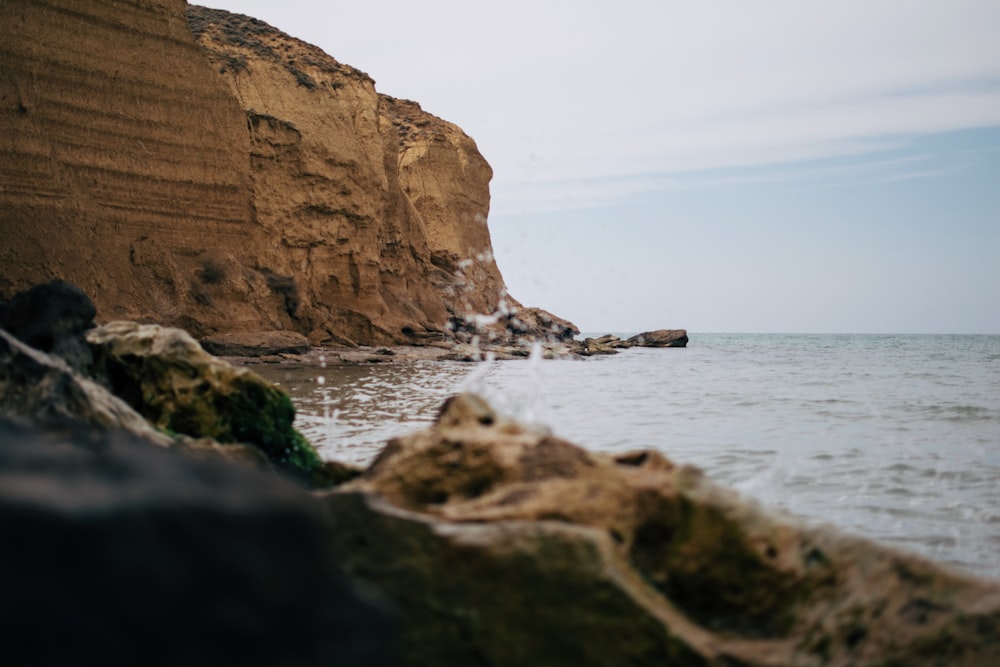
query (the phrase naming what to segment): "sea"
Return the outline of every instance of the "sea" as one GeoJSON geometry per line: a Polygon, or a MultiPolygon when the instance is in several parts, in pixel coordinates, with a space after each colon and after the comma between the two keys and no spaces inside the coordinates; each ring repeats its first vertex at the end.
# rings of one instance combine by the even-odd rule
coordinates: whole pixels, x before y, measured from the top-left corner
{"type": "Polygon", "coordinates": [[[727,334],[690,332],[688,348],[632,348],[611,356],[547,361],[536,352],[528,360],[467,362],[427,361],[387,364],[340,365],[332,361],[310,366],[258,366],[257,370],[289,391],[298,410],[296,425],[326,457],[361,464],[368,464],[389,439],[430,425],[443,399],[461,390],[484,394],[502,414],[549,428],[555,434],[594,451],[619,452],[643,448],[656,449],[676,462],[700,466],[712,479],[764,504],[944,562],[974,575],[1000,579],[1000,335],[883,335],[727,334]]]}

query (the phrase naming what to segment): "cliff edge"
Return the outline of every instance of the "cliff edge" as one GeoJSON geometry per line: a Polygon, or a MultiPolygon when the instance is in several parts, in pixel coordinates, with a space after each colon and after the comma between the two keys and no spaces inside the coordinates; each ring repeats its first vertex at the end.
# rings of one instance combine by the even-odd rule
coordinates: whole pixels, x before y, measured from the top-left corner
{"type": "MultiPolygon", "coordinates": [[[[199,337],[220,333],[289,330],[305,334],[313,344],[375,344],[416,343],[452,339],[469,315],[518,312],[521,305],[509,297],[493,257],[487,224],[491,168],[462,129],[423,111],[417,103],[379,95],[370,76],[254,18],[168,0],[134,4],[15,0],[0,6],[0,231],[0,299],[33,284],[59,278],[80,285],[109,319],[131,319],[184,327],[199,337]]],[[[530,335],[550,333],[543,326],[506,328],[530,335]]],[[[528,322],[553,322],[532,315],[528,322]]]]}

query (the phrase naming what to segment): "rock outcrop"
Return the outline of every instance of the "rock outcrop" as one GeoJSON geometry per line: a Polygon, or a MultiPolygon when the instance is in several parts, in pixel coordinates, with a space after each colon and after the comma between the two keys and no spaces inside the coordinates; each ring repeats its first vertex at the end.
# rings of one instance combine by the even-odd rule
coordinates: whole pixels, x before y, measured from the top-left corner
{"type": "Polygon", "coordinates": [[[736,665],[758,667],[841,665],[1000,665],[1000,584],[964,576],[922,559],[764,510],[707,480],[697,468],[675,464],[655,452],[641,451],[613,456],[588,452],[556,437],[504,420],[480,399],[465,395],[449,400],[433,428],[391,441],[363,476],[321,497],[336,521],[333,536],[348,571],[373,582],[398,602],[405,614],[404,648],[410,665],[736,665]]]}
{"type": "MultiPolygon", "coordinates": [[[[421,110],[418,104],[378,95],[371,77],[250,17],[163,0],[140,3],[85,3],[75,0],[13,1],[0,4],[0,235],[0,297],[53,278],[67,279],[90,293],[103,317],[154,322],[184,328],[200,338],[214,334],[295,331],[316,344],[424,343],[449,338],[466,315],[516,311],[521,305],[508,296],[493,257],[487,225],[491,168],[461,129],[421,110]]],[[[525,332],[549,337],[549,329],[525,332]]]]}

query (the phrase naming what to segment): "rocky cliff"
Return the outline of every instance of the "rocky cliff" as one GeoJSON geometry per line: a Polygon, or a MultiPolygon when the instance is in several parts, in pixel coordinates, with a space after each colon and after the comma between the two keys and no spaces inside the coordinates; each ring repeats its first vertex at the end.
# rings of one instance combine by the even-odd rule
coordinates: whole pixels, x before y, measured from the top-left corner
{"type": "Polygon", "coordinates": [[[315,343],[400,343],[444,339],[467,314],[491,314],[502,304],[516,309],[493,259],[487,224],[491,170],[471,139],[456,126],[424,112],[417,103],[380,96],[369,76],[253,18],[167,0],[140,3],[12,0],[0,6],[0,251],[0,299],[32,284],[62,277],[89,292],[106,319],[128,318],[181,326],[198,334],[294,329],[315,343]]]}

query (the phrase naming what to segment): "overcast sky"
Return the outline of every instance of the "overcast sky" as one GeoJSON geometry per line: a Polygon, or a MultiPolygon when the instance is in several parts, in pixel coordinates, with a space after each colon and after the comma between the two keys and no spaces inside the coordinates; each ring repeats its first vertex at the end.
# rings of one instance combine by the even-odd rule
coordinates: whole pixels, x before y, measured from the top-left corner
{"type": "Polygon", "coordinates": [[[315,3],[302,0],[211,0],[207,5],[250,14],[370,74],[380,92],[420,102],[424,109],[464,128],[494,168],[489,222],[498,264],[514,297],[572,320],[584,331],[598,332],[677,328],[698,332],[908,332],[1000,333],[1000,3],[996,0],[686,1],[569,2],[542,0],[483,3],[461,1],[315,3]]]}

